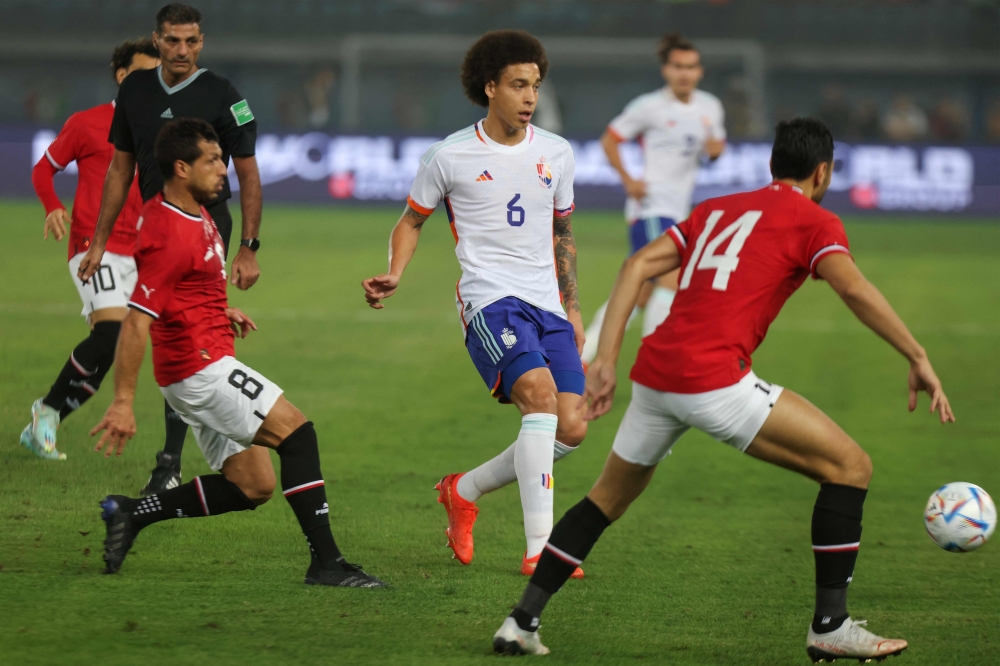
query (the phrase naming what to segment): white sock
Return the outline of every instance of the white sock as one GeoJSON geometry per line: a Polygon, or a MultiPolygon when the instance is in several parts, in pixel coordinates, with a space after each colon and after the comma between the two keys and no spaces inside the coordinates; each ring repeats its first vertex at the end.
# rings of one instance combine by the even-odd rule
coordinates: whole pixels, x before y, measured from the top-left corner
{"type": "Polygon", "coordinates": [[[554,462],[560,460],[571,453],[576,450],[577,447],[568,446],[556,440],[554,443],[554,462]]]}
{"type": "Polygon", "coordinates": [[[541,552],[550,535],[553,524],[553,503],[552,476],[555,436],[558,420],[557,415],[538,413],[523,416],[521,429],[515,444],[514,462],[524,515],[524,525],[527,544],[527,557],[534,557],[541,552]]]}
{"type": "Polygon", "coordinates": [[[514,461],[516,442],[497,456],[463,475],[457,483],[457,491],[460,496],[470,502],[475,502],[483,495],[496,490],[517,480],[514,461]]]}
{"type": "Polygon", "coordinates": [[[657,327],[666,319],[670,312],[675,295],[675,291],[660,286],[656,286],[653,291],[647,304],[645,310],[642,335],[645,337],[654,332],[657,327]]]}
{"type": "MultiPolygon", "coordinates": [[[[605,302],[599,308],[595,314],[590,326],[585,330],[586,339],[583,351],[581,355],[583,362],[588,364],[592,362],[596,355],[598,348],[599,339],[607,308],[609,302],[605,302]]],[[[641,310],[635,306],[627,321],[626,330],[627,330],[641,310]]]]}
{"type": "MultiPolygon", "coordinates": [[[[464,474],[457,483],[458,494],[464,499],[471,502],[477,501],[481,496],[499,489],[517,480],[514,462],[516,441],[500,454],[476,468],[464,474]]],[[[576,450],[577,447],[570,447],[556,440],[554,444],[554,462],[559,460],[576,450]]]]}

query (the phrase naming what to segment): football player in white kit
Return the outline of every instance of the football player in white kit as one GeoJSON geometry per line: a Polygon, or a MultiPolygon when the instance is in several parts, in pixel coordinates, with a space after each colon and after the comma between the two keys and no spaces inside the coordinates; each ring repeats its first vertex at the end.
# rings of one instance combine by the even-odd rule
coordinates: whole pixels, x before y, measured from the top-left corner
{"type": "Polygon", "coordinates": [[[485,34],[467,53],[461,71],[466,97],[489,110],[485,119],[434,144],[422,158],[404,212],[391,234],[388,272],[363,281],[367,301],[376,310],[397,290],[403,271],[414,254],[422,225],[438,206],[444,204],[463,274],[456,288],[456,303],[468,352],[491,393],[503,403],[515,403],[523,417],[518,439],[501,454],[468,473],[447,474],[436,487],[449,516],[448,543],[461,563],[470,564],[473,554],[472,529],[478,513],[477,498],[516,480],[519,484],[527,545],[521,564],[522,574],[531,575],[552,529],[553,462],[576,449],[588,429],[578,405],[585,385],[580,353],[585,339],[577,292],[576,253],[570,222],[573,205],[574,155],[566,140],[529,124],[549,65],[541,43],[525,31],[503,30],[485,34]]]}
{"type": "MultiPolygon", "coordinates": [[[[629,229],[632,254],[688,217],[698,168],[703,155],[714,161],[724,150],[726,136],[722,103],[713,94],[696,89],[704,73],[698,50],[691,42],[678,35],[665,35],[657,52],[662,63],[661,72],[667,86],[643,95],[630,102],[621,114],[612,120],[600,140],[610,163],[620,176],[627,195],[625,214],[629,229]],[[637,180],[624,168],[619,151],[619,144],[632,140],[641,140],[644,159],[643,177],[637,180]]],[[[677,286],[677,270],[645,285],[637,305],[645,310],[643,336],[649,335],[668,316],[677,286]]],[[[587,332],[583,358],[587,364],[596,356],[597,344],[607,304],[600,306],[587,332]]]]}

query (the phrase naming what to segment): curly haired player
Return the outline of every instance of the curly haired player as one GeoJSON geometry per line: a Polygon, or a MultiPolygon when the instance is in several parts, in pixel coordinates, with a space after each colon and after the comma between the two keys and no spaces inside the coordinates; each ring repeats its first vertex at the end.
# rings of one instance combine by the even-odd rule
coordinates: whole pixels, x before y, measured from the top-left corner
{"type": "Polygon", "coordinates": [[[527,545],[521,564],[522,573],[530,576],[552,528],[553,462],[573,451],[587,433],[578,402],[585,384],[580,356],[584,335],[577,292],[576,249],[572,231],[574,156],[567,141],[530,124],[549,62],[539,41],[524,31],[503,30],[485,34],[469,49],[462,66],[462,82],[467,98],[488,110],[486,118],[432,146],[422,158],[405,210],[392,232],[388,272],[363,281],[367,301],[376,310],[398,289],[402,274],[414,254],[423,223],[440,204],[445,208],[462,270],[456,289],[456,303],[468,352],[492,395],[502,402],[516,404],[522,416],[519,436],[504,452],[469,472],[447,474],[436,487],[448,515],[448,543],[461,563],[469,565],[473,556],[472,529],[479,511],[474,503],[483,495],[515,481],[519,483],[527,545]]]}

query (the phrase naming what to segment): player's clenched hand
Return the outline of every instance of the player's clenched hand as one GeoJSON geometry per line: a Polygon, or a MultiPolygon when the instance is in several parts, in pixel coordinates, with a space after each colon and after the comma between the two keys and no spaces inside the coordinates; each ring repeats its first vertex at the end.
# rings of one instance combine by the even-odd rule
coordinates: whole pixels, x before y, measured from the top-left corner
{"type": "Polygon", "coordinates": [[[136,423],[131,404],[121,403],[117,401],[113,401],[107,410],[101,422],[90,431],[90,435],[94,437],[98,432],[105,431],[94,450],[99,452],[103,449],[106,458],[111,456],[112,452],[116,452],[116,456],[121,456],[128,440],[132,438],[136,432],[136,423]]]}
{"type": "Polygon", "coordinates": [[[53,235],[56,241],[60,241],[66,235],[66,226],[69,222],[69,216],[64,208],[57,208],[46,216],[45,221],[43,235],[43,239],[47,241],[50,231],[53,235]]]}
{"type": "Polygon", "coordinates": [[[244,246],[240,246],[240,248],[232,263],[231,270],[231,284],[235,285],[242,290],[246,290],[253,286],[259,277],[260,271],[255,252],[244,246]]]}
{"type": "Polygon", "coordinates": [[[234,331],[241,339],[245,338],[251,330],[257,331],[257,325],[247,315],[237,308],[226,308],[225,311],[226,316],[232,324],[234,331]]]}
{"type": "Polygon", "coordinates": [[[597,357],[590,365],[587,373],[585,391],[577,408],[589,405],[583,419],[587,421],[595,420],[610,411],[612,407],[614,394],[617,382],[617,378],[615,364],[597,357]]]}
{"type": "Polygon", "coordinates": [[[639,180],[628,178],[623,184],[627,195],[632,198],[639,200],[643,199],[646,195],[646,184],[644,180],[639,180]]]}
{"type": "Polygon", "coordinates": [[[928,360],[925,358],[912,364],[908,375],[909,401],[908,407],[911,412],[916,409],[918,401],[918,393],[925,390],[931,398],[930,413],[939,412],[940,423],[955,422],[955,417],[948,400],[943,390],[941,383],[928,360]]]}
{"type": "Polygon", "coordinates": [[[374,309],[381,309],[385,306],[380,302],[384,299],[389,297],[394,294],[399,284],[399,276],[388,274],[383,274],[362,281],[362,285],[365,291],[365,297],[370,307],[374,309]]]}
{"type": "Polygon", "coordinates": [[[77,272],[77,277],[86,284],[89,280],[100,268],[104,252],[104,248],[94,243],[93,243],[88,250],[82,259],[77,272]]]}

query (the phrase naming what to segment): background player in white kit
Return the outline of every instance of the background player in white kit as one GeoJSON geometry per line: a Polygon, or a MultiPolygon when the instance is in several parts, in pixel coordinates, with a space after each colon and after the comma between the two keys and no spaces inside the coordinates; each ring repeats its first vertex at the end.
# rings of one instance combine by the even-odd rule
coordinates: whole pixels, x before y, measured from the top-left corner
{"type": "Polygon", "coordinates": [[[553,462],[575,449],[587,432],[578,401],[585,385],[580,355],[584,339],[576,285],[576,252],[570,222],[573,205],[574,156],[566,140],[529,124],[549,65],[541,43],[524,31],[503,30],[485,34],[467,53],[461,71],[466,97],[489,110],[486,118],[432,146],[422,158],[406,209],[392,232],[388,273],[363,281],[368,303],[378,310],[399,285],[401,275],[414,254],[423,222],[443,202],[455,241],[463,276],[456,286],[456,302],[469,354],[494,397],[517,405],[523,416],[519,438],[503,453],[468,473],[446,475],[436,487],[449,516],[448,544],[462,564],[470,564],[473,554],[472,529],[479,509],[473,503],[484,494],[517,480],[520,488],[527,547],[521,563],[522,574],[531,575],[552,527],[553,462]]]}
{"type": "MultiPolygon", "coordinates": [[[[661,72],[667,86],[636,98],[610,124],[600,140],[610,163],[620,175],[627,195],[625,217],[629,225],[630,247],[633,254],[688,216],[697,172],[703,155],[714,161],[724,150],[726,136],[722,103],[713,94],[696,89],[704,73],[698,50],[691,42],[678,35],[665,35],[657,52],[662,63],[661,72]],[[636,179],[624,168],[619,151],[620,143],[639,139],[642,143],[644,162],[642,179],[636,179]]],[[[677,270],[645,285],[637,305],[645,308],[643,336],[649,335],[668,316],[677,286],[677,270]]],[[[587,331],[583,360],[588,364],[596,356],[598,340],[607,303],[600,307],[587,331]]]]}

